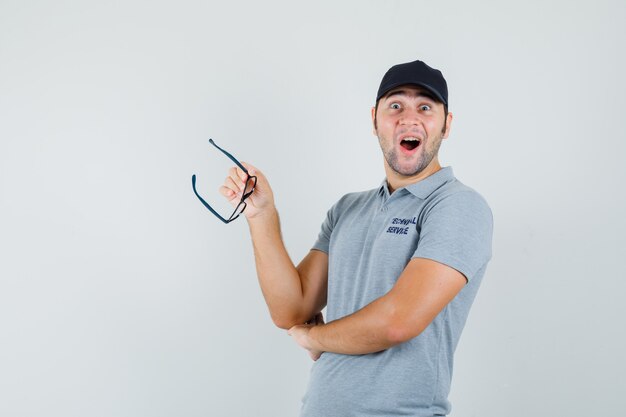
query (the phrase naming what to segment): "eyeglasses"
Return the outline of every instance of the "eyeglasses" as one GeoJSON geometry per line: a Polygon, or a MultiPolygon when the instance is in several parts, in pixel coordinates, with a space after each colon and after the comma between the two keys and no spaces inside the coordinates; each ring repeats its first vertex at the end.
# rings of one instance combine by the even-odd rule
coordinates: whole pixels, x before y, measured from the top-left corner
{"type": "Polygon", "coordinates": [[[227,220],[214,210],[198,193],[196,189],[196,174],[192,175],[192,184],[193,190],[197,197],[203,204],[203,205],[223,222],[227,224],[238,218],[240,214],[244,211],[247,205],[245,201],[253,192],[256,186],[257,178],[258,177],[249,175],[247,169],[235,158],[228,152],[221,148],[210,138],[209,142],[227,156],[231,160],[242,170],[246,173],[247,176],[243,193],[240,201],[233,212],[227,220]],[[253,180],[251,188],[250,185],[250,180],[253,180]]]}

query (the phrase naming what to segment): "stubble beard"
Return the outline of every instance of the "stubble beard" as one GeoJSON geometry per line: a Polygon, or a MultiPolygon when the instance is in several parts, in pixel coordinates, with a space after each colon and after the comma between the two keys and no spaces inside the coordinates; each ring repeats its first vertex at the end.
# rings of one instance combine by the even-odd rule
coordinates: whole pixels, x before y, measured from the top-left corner
{"type": "Polygon", "coordinates": [[[421,143],[420,146],[425,148],[419,153],[417,153],[417,160],[414,166],[411,166],[403,169],[399,162],[399,158],[397,150],[393,145],[393,141],[391,141],[391,146],[386,150],[384,149],[383,144],[386,140],[378,135],[379,142],[386,161],[388,165],[392,170],[400,175],[409,177],[414,176],[422,172],[432,161],[438,153],[442,140],[443,133],[441,133],[426,143],[421,143]],[[432,143],[432,146],[428,147],[428,143],[432,143]]]}

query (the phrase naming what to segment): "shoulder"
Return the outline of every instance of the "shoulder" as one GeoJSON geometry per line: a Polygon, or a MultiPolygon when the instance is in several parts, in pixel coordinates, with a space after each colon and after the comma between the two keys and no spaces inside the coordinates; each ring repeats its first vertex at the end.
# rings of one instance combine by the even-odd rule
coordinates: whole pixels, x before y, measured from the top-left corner
{"type": "Polygon", "coordinates": [[[484,197],[477,191],[473,188],[466,185],[457,179],[456,178],[451,181],[444,184],[436,190],[427,198],[426,205],[432,208],[439,206],[450,206],[469,207],[484,210],[491,212],[489,205],[484,197]]]}
{"type": "Polygon", "coordinates": [[[451,181],[445,183],[431,194],[426,200],[421,214],[422,220],[435,216],[444,216],[451,221],[457,219],[464,222],[469,221],[492,224],[493,222],[493,213],[486,199],[477,191],[473,188],[466,185],[456,178],[451,181]]]}
{"type": "Polygon", "coordinates": [[[456,180],[448,182],[433,192],[427,199],[424,209],[421,213],[416,226],[419,234],[419,241],[415,256],[428,258],[437,260],[460,271],[470,280],[479,269],[491,258],[493,227],[493,218],[491,210],[486,200],[480,193],[456,180]]]}
{"type": "Polygon", "coordinates": [[[368,190],[357,192],[353,192],[345,194],[333,205],[332,210],[338,213],[348,211],[352,208],[357,207],[362,207],[370,202],[375,201],[378,194],[380,188],[376,188],[368,190]]]}

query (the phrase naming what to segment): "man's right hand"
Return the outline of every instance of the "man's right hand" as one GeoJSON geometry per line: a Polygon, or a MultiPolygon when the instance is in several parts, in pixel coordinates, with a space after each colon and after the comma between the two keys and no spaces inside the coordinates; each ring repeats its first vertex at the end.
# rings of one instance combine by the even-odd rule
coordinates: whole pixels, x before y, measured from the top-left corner
{"type": "MultiPolygon", "coordinates": [[[[257,176],[257,182],[254,191],[245,201],[247,205],[244,214],[248,220],[259,218],[272,213],[275,208],[273,193],[267,179],[263,173],[248,163],[242,162],[242,165],[248,170],[249,176],[257,176]]],[[[229,170],[229,174],[225,179],[224,183],[220,188],[220,193],[235,207],[239,204],[244,188],[247,176],[245,172],[238,167],[233,167],[229,170]]],[[[252,187],[254,180],[250,179],[248,186],[252,187]]]]}

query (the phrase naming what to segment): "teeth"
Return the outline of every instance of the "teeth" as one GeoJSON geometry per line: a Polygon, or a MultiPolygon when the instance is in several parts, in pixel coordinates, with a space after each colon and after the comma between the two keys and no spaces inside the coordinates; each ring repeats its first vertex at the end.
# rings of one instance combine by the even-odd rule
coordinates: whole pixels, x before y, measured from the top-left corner
{"type": "Polygon", "coordinates": [[[413,137],[409,137],[402,139],[405,141],[415,141],[420,142],[420,139],[413,137]]]}

